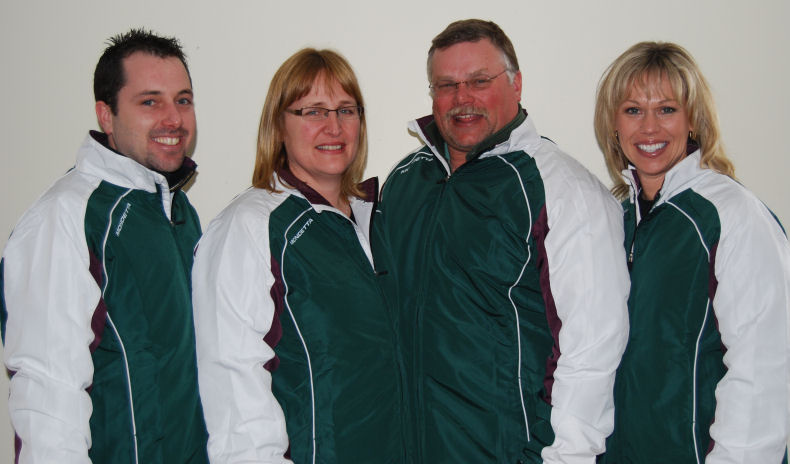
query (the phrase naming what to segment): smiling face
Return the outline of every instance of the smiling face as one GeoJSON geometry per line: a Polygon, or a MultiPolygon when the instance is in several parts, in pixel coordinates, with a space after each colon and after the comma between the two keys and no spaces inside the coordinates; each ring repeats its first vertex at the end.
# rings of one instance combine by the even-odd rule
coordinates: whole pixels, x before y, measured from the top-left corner
{"type": "MultiPolygon", "coordinates": [[[[295,176],[323,194],[327,189],[334,190],[340,187],[343,174],[354,160],[358,150],[360,131],[360,119],[339,119],[336,112],[330,112],[326,120],[312,121],[300,116],[285,112],[283,128],[285,146],[289,169],[295,176]]],[[[330,109],[357,105],[356,100],[344,91],[336,81],[327,83],[323,75],[318,75],[315,80],[308,94],[289,105],[292,110],[308,107],[318,107],[330,109]]]]}
{"type": "MultiPolygon", "coordinates": [[[[440,132],[447,143],[451,156],[461,159],[479,143],[502,128],[516,116],[521,94],[521,73],[517,72],[512,83],[508,79],[507,73],[495,78],[489,87],[482,90],[472,90],[465,84],[458,85],[458,89],[448,94],[433,95],[433,114],[440,132]]],[[[431,63],[431,85],[465,81],[475,78],[489,78],[497,75],[505,69],[505,63],[502,52],[487,39],[482,39],[476,42],[462,42],[435,51],[431,63]]]]}
{"type": "Polygon", "coordinates": [[[686,109],[676,98],[668,80],[657,76],[647,77],[644,85],[632,85],[626,98],[617,109],[615,124],[621,149],[631,164],[635,167],[646,198],[653,199],[662,186],[666,173],[686,156],[687,144],[689,132],[693,131],[686,109]]]}
{"type": "Polygon", "coordinates": [[[161,172],[173,172],[181,166],[187,153],[192,150],[196,127],[191,83],[183,63],[176,57],[161,58],[144,52],[134,52],[123,60],[125,83],[118,93],[116,114],[105,102],[100,101],[96,103],[97,116],[102,129],[108,135],[110,147],[150,169],[161,172]]]}

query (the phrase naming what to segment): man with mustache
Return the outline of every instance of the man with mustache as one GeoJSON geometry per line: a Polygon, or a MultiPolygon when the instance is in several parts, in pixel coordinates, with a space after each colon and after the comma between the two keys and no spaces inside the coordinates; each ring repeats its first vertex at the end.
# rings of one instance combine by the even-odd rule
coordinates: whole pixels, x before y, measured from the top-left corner
{"type": "Polygon", "coordinates": [[[194,150],[196,126],[191,79],[179,41],[142,30],[133,30],[111,38],[94,71],[95,110],[102,132],[90,131],[78,152],[75,167],[53,184],[19,220],[6,246],[0,270],[5,361],[10,374],[9,412],[16,435],[16,458],[18,463],[207,463],[206,434],[198,393],[190,289],[191,254],[201,232],[198,216],[181,189],[195,173],[195,163],[186,156],[194,150]]]}
{"type": "Polygon", "coordinates": [[[629,282],[623,249],[622,208],[597,179],[549,140],[540,137],[531,118],[520,105],[522,78],[512,43],[495,23],[472,19],[452,23],[431,42],[427,65],[434,114],[413,121],[409,127],[425,144],[395,166],[382,190],[379,221],[383,239],[378,249],[381,261],[388,261],[388,273],[382,276],[400,310],[399,333],[414,444],[410,450],[416,463],[593,463],[613,425],[613,377],[626,343],[628,329],[626,304],[629,282]]]}

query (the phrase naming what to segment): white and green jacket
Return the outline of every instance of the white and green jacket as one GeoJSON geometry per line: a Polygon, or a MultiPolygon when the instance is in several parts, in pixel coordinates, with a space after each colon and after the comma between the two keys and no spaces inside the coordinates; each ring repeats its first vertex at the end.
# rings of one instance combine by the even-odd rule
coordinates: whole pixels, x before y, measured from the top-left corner
{"type": "MultiPolygon", "coordinates": [[[[3,252],[2,285],[4,352],[6,368],[11,371],[9,412],[16,437],[18,463],[206,463],[206,434],[198,394],[189,280],[194,246],[200,235],[199,218],[178,185],[172,188],[165,177],[106,147],[106,136],[92,131],[79,150],[75,166],[40,197],[18,222],[3,252]]],[[[194,163],[186,158],[183,168],[172,177],[185,181],[194,172],[194,163]]]]}
{"type": "Polygon", "coordinates": [[[669,170],[654,205],[644,217],[640,217],[638,179],[630,169],[623,172],[631,187],[631,198],[625,201],[625,246],[629,254],[632,286],[629,302],[630,340],[617,375],[615,390],[616,416],[614,433],[607,442],[606,463],[779,463],[784,455],[788,433],[790,369],[790,247],[781,226],[769,210],[752,193],[727,176],[700,167],[700,151],[695,151],[669,170]]]}
{"type": "Polygon", "coordinates": [[[403,349],[414,446],[410,448],[414,462],[437,463],[593,463],[613,425],[612,390],[615,370],[625,347],[628,332],[627,311],[628,277],[622,245],[622,212],[616,200],[594,176],[548,140],[540,138],[531,119],[522,110],[514,120],[467,155],[467,162],[451,173],[443,152],[444,145],[431,115],[414,122],[409,126],[426,144],[402,160],[391,172],[382,191],[381,214],[384,244],[376,250],[388,271],[392,298],[398,298],[400,343],[403,349]]]}
{"type": "Polygon", "coordinates": [[[386,304],[370,248],[370,225],[378,183],[374,178],[361,185],[367,198],[350,198],[353,220],[343,215],[315,191],[286,170],[277,173],[276,193],[252,187],[240,195],[211,222],[197,249],[193,277],[193,290],[200,388],[209,435],[208,452],[213,462],[295,463],[299,464],[334,463],[403,464],[404,460],[401,372],[391,311],[386,304]]]}

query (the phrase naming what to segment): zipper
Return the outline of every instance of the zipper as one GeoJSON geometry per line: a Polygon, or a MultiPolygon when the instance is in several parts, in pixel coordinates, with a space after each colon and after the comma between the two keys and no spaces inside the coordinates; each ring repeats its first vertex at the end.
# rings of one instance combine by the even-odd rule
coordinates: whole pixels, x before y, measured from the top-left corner
{"type": "MultiPolygon", "coordinates": [[[[424,438],[425,434],[424,407],[423,397],[424,367],[421,361],[423,356],[423,340],[422,321],[426,291],[425,279],[423,279],[419,287],[414,322],[415,334],[413,344],[413,356],[414,376],[419,380],[415,386],[415,402],[414,409],[417,415],[416,421],[418,425],[415,462],[421,462],[425,447],[424,438]]],[[[445,171],[445,175],[435,182],[441,188],[435,198],[431,215],[431,228],[426,238],[422,255],[429,258],[429,249],[433,241],[438,224],[438,215],[441,210],[440,206],[443,201],[447,186],[451,180],[452,175],[449,170],[449,166],[441,164],[445,171]]],[[[456,171],[464,168],[463,164],[456,171]]]]}

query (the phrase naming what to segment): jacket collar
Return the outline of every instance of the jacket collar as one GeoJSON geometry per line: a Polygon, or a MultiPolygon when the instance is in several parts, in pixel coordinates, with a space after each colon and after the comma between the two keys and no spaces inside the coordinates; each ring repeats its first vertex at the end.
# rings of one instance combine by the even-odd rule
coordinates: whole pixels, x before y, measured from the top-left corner
{"type": "MultiPolygon", "coordinates": [[[[711,170],[700,167],[701,151],[698,148],[670,169],[665,175],[663,184],[657,195],[656,202],[654,208],[687,189],[692,185],[698,177],[711,170]]],[[[633,165],[629,165],[628,168],[622,171],[623,178],[630,187],[630,200],[634,205],[641,189],[641,185],[637,174],[636,169],[633,165]]]]}
{"type": "Polygon", "coordinates": [[[148,192],[155,192],[159,186],[164,191],[174,192],[182,188],[194,176],[197,164],[190,158],[185,157],[181,167],[172,173],[162,173],[149,169],[130,158],[110,148],[108,142],[108,136],[102,132],[90,131],[83,143],[78,153],[77,164],[78,169],[95,175],[115,185],[123,187],[144,190],[148,192]]]}
{"type": "MultiPolygon", "coordinates": [[[[288,167],[277,170],[277,176],[288,185],[303,195],[311,204],[331,207],[331,204],[323,196],[293,174],[288,167]]],[[[363,193],[363,198],[350,197],[352,203],[356,200],[371,203],[376,201],[378,189],[378,178],[372,177],[357,185],[363,193]]]]}
{"type": "MultiPolygon", "coordinates": [[[[361,198],[353,196],[348,198],[354,219],[360,230],[365,234],[366,240],[369,240],[372,226],[372,214],[376,210],[378,197],[378,177],[372,177],[357,185],[365,196],[361,198]]],[[[278,190],[282,189],[288,194],[295,191],[306,199],[317,213],[325,211],[332,211],[342,214],[327,201],[323,196],[293,174],[286,166],[276,171],[275,186],[278,190]]],[[[372,264],[372,257],[368,247],[363,246],[372,264]]]]}
{"type": "MultiPolygon", "coordinates": [[[[530,153],[534,153],[540,145],[540,137],[532,119],[525,110],[519,104],[519,110],[515,118],[498,131],[485,139],[467,154],[467,161],[499,155],[520,150],[530,153]]],[[[410,131],[417,135],[423,143],[429,147],[434,154],[446,164],[447,162],[443,154],[445,142],[439,131],[433,115],[428,115],[410,122],[408,127],[410,131]]]]}
{"type": "Polygon", "coordinates": [[[117,186],[124,188],[145,191],[151,193],[159,192],[164,212],[168,219],[171,219],[172,192],[180,189],[194,174],[196,165],[190,158],[186,157],[180,169],[169,175],[174,183],[169,183],[168,179],[163,174],[149,169],[134,160],[119,153],[108,146],[106,134],[90,130],[78,152],[76,164],[76,170],[98,178],[117,186]]]}

